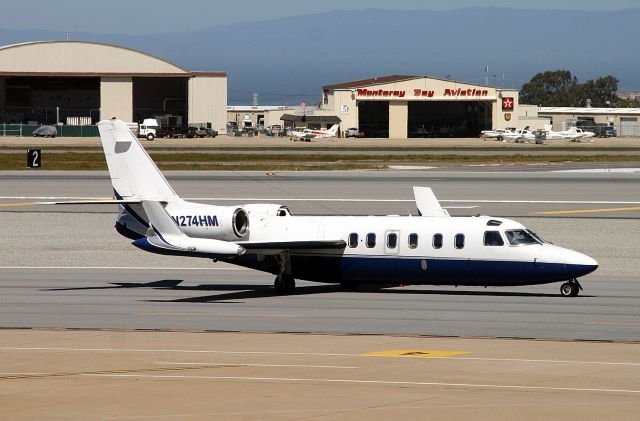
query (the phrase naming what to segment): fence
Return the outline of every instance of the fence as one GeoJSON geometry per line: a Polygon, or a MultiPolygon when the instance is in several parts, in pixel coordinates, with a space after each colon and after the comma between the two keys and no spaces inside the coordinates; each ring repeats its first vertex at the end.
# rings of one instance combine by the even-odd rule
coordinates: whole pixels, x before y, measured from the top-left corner
{"type": "MultiPolygon", "coordinates": [[[[100,135],[96,125],[73,126],[69,125],[56,125],[57,132],[57,136],[62,137],[96,137],[100,135]]],[[[40,126],[36,125],[16,124],[10,124],[0,123],[0,136],[7,136],[26,137],[33,136],[33,132],[40,126]]]]}

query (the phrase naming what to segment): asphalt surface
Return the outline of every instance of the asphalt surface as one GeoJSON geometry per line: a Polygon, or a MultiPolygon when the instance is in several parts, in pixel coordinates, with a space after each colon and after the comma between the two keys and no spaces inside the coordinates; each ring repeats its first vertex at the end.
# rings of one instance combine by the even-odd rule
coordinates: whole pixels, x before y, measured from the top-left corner
{"type": "MultiPolygon", "coordinates": [[[[637,218],[640,205],[640,168],[599,168],[593,172],[568,165],[560,165],[531,168],[524,166],[481,165],[452,170],[321,172],[166,172],[167,178],[179,195],[188,200],[219,204],[234,204],[252,202],[284,203],[296,214],[415,214],[412,186],[431,186],[439,199],[455,215],[487,214],[497,216],[560,216],[602,218],[637,218]],[[583,212],[546,214],[542,212],[560,212],[577,211],[583,212]]],[[[33,172],[0,172],[0,211],[52,212],[50,207],[15,207],[6,205],[48,199],[55,200],[109,197],[113,194],[107,172],[33,172]]],[[[105,206],[63,207],[64,212],[99,212],[105,210],[105,206]]]]}
{"type": "Polygon", "coordinates": [[[323,419],[340,420],[387,420],[391,419],[468,420],[634,420],[640,410],[640,359],[637,344],[409,337],[372,335],[325,335],[241,333],[153,332],[33,330],[0,330],[0,402],[3,419],[64,420],[279,420],[323,419]]]}
{"type": "MultiPolygon", "coordinates": [[[[116,208],[99,209],[82,207],[0,206],[3,230],[0,247],[0,319],[4,327],[93,327],[363,333],[617,340],[640,341],[640,267],[638,258],[640,222],[638,172],[559,173],[543,172],[418,172],[361,172],[353,173],[286,173],[269,176],[262,173],[171,173],[170,180],[180,195],[213,203],[265,201],[289,204],[294,213],[347,214],[415,214],[411,196],[411,185],[431,185],[445,205],[466,206],[450,211],[455,214],[488,214],[514,217],[552,242],[589,254],[601,263],[599,270],[583,279],[584,295],[571,300],[558,296],[558,285],[497,289],[438,287],[410,287],[347,293],[332,286],[300,282],[297,295],[283,297],[271,295],[272,276],[202,260],[156,256],[139,251],[112,230],[116,208]],[[581,212],[541,215],[537,212],[568,212],[581,212]]],[[[110,183],[104,174],[2,173],[4,205],[47,197],[110,196],[110,183]]]]}

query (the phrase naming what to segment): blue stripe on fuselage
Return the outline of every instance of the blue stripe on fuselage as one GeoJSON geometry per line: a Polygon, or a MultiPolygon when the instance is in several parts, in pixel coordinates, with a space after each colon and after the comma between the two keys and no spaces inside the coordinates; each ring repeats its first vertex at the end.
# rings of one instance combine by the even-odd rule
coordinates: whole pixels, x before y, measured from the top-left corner
{"type": "MultiPolygon", "coordinates": [[[[365,257],[361,256],[299,255],[290,255],[292,273],[295,278],[313,281],[328,282],[354,281],[388,283],[479,285],[523,285],[549,283],[580,277],[594,271],[597,266],[531,262],[418,258],[406,258],[383,256],[365,257]],[[422,269],[425,261],[427,269],[422,269]]],[[[255,255],[242,255],[229,262],[256,269],[274,273],[273,262],[259,262],[255,255]]]]}

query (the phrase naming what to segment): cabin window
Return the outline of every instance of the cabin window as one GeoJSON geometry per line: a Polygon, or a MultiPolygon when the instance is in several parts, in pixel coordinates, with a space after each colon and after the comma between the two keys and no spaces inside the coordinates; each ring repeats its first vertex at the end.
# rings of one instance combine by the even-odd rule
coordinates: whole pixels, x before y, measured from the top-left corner
{"type": "Polygon", "coordinates": [[[443,244],[443,235],[438,233],[433,236],[433,248],[438,249],[442,248],[443,244]]]}
{"type": "Polygon", "coordinates": [[[416,249],[418,245],[418,235],[417,233],[413,233],[409,235],[408,240],[408,244],[410,249],[416,249]]]}
{"type": "Polygon", "coordinates": [[[354,248],[358,246],[358,244],[359,238],[357,233],[352,233],[349,235],[348,242],[350,248],[354,248]]]}
{"type": "Polygon", "coordinates": [[[484,245],[487,246],[502,246],[504,245],[504,241],[498,231],[486,231],[484,234],[484,245]]]}
{"type": "Polygon", "coordinates": [[[373,233],[368,233],[366,237],[366,246],[367,248],[371,248],[375,247],[376,243],[376,235],[373,233]]]}
{"type": "Polygon", "coordinates": [[[389,233],[387,236],[387,248],[390,249],[395,249],[397,245],[397,234],[395,233],[389,233]]]}
{"type": "Polygon", "coordinates": [[[510,245],[514,246],[519,245],[540,244],[534,237],[525,230],[509,230],[504,232],[510,245]]]}
{"type": "Polygon", "coordinates": [[[464,248],[465,239],[465,235],[463,234],[456,234],[455,237],[454,241],[454,245],[456,249],[460,249],[464,248]]]}

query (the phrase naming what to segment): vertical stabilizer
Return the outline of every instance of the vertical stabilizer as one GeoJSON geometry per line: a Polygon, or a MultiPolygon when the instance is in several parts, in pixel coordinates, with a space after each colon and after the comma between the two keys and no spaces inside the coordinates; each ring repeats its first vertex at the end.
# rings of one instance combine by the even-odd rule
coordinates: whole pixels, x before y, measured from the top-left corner
{"type": "Polygon", "coordinates": [[[137,138],[129,129],[125,123],[119,120],[113,119],[99,122],[98,127],[114,191],[116,198],[140,200],[152,200],[164,202],[175,202],[180,200],[160,171],[139,142],[137,138]]]}

